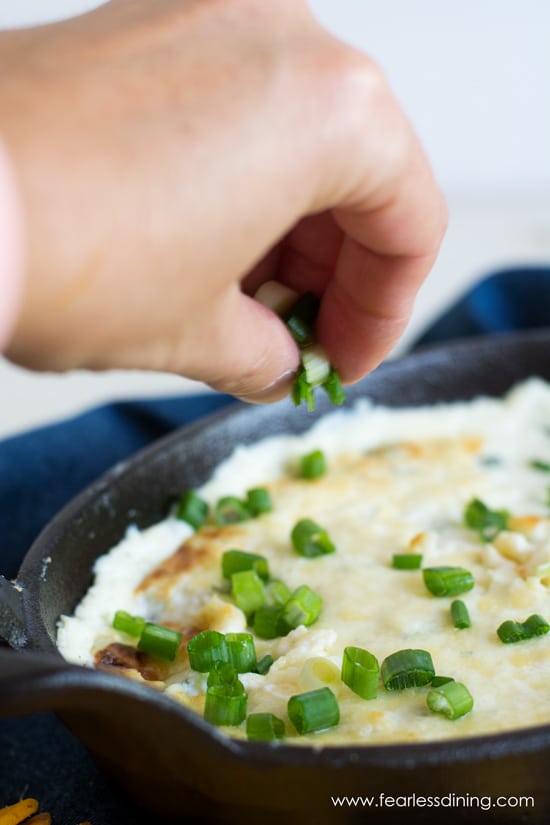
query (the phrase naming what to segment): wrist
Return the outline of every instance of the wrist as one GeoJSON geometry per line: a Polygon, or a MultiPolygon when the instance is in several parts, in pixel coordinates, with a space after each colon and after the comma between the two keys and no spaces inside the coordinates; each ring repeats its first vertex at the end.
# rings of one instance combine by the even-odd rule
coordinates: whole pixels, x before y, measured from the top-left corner
{"type": "Polygon", "coordinates": [[[15,326],[23,290],[24,251],[23,226],[23,212],[14,168],[6,147],[0,136],[0,353],[6,348],[15,326]]]}

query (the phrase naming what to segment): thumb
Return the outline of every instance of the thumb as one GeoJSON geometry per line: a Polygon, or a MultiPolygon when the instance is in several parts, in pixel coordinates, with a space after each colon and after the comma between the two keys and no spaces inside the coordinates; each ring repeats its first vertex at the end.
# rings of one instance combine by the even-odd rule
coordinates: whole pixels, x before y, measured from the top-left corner
{"type": "Polygon", "coordinates": [[[218,311],[211,316],[198,360],[198,370],[201,379],[217,390],[231,394],[251,403],[266,403],[281,399],[289,393],[294,375],[299,365],[299,354],[295,342],[284,324],[274,312],[234,287],[226,300],[218,304],[218,311]]]}

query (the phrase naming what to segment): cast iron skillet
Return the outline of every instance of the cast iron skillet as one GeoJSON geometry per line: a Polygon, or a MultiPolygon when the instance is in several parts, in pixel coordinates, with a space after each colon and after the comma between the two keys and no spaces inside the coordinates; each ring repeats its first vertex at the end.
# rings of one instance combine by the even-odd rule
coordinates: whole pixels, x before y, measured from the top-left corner
{"type": "MultiPolygon", "coordinates": [[[[270,407],[253,408],[240,405],[163,439],[131,460],[116,466],[68,506],[45,529],[28,552],[15,584],[0,579],[0,632],[18,652],[0,650],[0,714],[9,715],[53,708],[116,780],[145,806],[158,813],[204,817],[216,822],[237,821],[257,815],[260,822],[314,822],[396,821],[396,808],[334,808],[330,796],[387,794],[402,798],[411,794],[443,798],[443,807],[400,810],[406,821],[445,817],[446,821],[544,822],[550,815],[550,725],[491,736],[424,744],[327,748],[276,746],[229,740],[193,713],[151,689],[119,677],[65,664],[53,646],[58,615],[71,612],[90,584],[93,560],[120,540],[129,521],[144,527],[165,516],[169,503],[187,487],[200,484],[235,445],[280,432],[302,432],[329,408],[321,398],[318,411],[311,416],[285,402],[270,407]],[[467,797],[534,796],[535,808],[494,807],[480,814],[476,806],[454,807],[451,794],[467,797]]],[[[432,349],[385,365],[349,392],[349,403],[363,395],[383,404],[398,406],[470,398],[479,394],[498,395],[529,374],[550,378],[550,332],[546,331],[480,339],[432,349]]]]}

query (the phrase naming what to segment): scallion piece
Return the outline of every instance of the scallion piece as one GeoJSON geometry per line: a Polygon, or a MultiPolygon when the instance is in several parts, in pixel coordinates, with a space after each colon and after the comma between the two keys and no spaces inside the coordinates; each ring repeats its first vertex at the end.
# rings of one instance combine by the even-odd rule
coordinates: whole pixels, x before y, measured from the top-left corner
{"type": "Polygon", "coordinates": [[[507,620],[500,625],[497,630],[497,634],[502,642],[506,644],[529,640],[541,635],[545,635],[550,629],[549,623],[541,616],[537,614],[532,614],[526,621],[522,623],[511,620],[507,620]]]}
{"type": "Polygon", "coordinates": [[[333,692],[327,686],[316,690],[292,696],[289,700],[287,706],[289,718],[299,735],[303,735],[333,727],[339,723],[340,716],[338,702],[333,692]]]}
{"type": "Polygon", "coordinates": [[[529,462],[530,467],[541,472],[550,473],[550,463],[542,460],[534,459],[529,462]]]}
{"type": "Polygon", "coordinates": [[[223,496],[216,504],[214,510],[214,519],[217,525],[224,526],[230,524],[239,523],[250,518],[251,514],[246,504],[235,496],[223,496]]]}
{"type": "Polygon", "coordinates": [[[302,347],[312,344],[314,340],[315,330],[315,322],[320,303],[318,298],[312,293],[303,293],[298,299],[287,316],[286,323],[289,330],[297,343],[302,347]]]}
{"type": "Polygon", "coordinates": [[[300,471],[299,473],[301,478],[310,480],[322,477],[326,472],[327,467],[324,453],[320,450],[315,450],[301,457],[300,462],[300,471]]]}
{"type": "Polygon", "coordinates": [[[236,604],[245,614],[249,618],[261,607],[266,604],[266,596],[264,586],[260,577],[252,570],[245,570],[240,572],[234,573],[231,577],[232,594],[236,604]]]}
{"type": "Polygon", "coordinates": [[[401,553],[397,554],[393,554],[392,563],[393,568],[403,570],[415,570],[420,568],[422,563],[423,554],[409,553],[401,553]]]}
{"type": "Polygon", "coordinates": [[[188,643],[187,649],[190,667],[199,672],[208,672],[212,670],[217,662],[229,662],[229,654],[225,638],[223,634],[213,630],[204,630],[195,635],[188,643]]]}
{"type": "MultiPolygon", "coordinates": [[[[309,626],[315,622],[319,617],[322,607],[322,598],[319,596],[306,585],[302,585],[295,590],[288,601],[282,609],[281,618],[281,624],[284,631],[287,632],[296,628],[301,625],[309,626]]],[[[283,632],[278,635],[284,635],[283,632]]]]}
{"type": "Polygon", "coordinates": [[[265,605],[267,606],[261,606],[254,612],[253,623],[253,628],[255,633],[259,638],[266,639],[273,639],[282,635],[286,635],[286,631],[281,622],[283,608],[279,606],[265,605]]]}
{"type": "Polygon", "coordinates": [[[426,588],[434,595],[439,597],[454,596],[468,591],[472,589],[474,585],[474,580],[472,574],[462,567],[444,566],[423,568],[423,578],[426,588]]]}
{"type": "Polygon", "coordinates": [[[268,605],[279,606],[283,606],[287,602],[291,595],[291,592],[287,585],[282,581],[278,579],[272,579],[266,584],[265,591],[268,605]]]}
{"type": "Polygon", "coordinates": [[[235,685],[239,681],[237,671],[233,665],[230,662],[216,661],[212,670],[209,671],[207,681],[207,686],[210,687],[214,685],[235,685]]]}
{"type": "Polygon", "coordinates": [[[296,377],[292,385],[291,392],[291,399],[295,406],[299,406],[303,403],[305,403],[310,413],[315,409],[315,400],[312,386],[308,382],[305,370],[302,365],[297,369],[296,377]]]}
{"type": "Polygon", "coordinates": [[[377,695],[379,672],[379,663],[375,656],[365,649],[349,646],[344,649],[341,674],[342,680],[351,690],[364,699],[373,699],[377,695]]]}
{"type": "Polygon", "coordinates": [[[114,629],[121,631],[132,637],[139,637],[143,631],[146,621],[143,617],[132,615],[124,610],[119,610],[115,613],[112,625],[114,629]]]}
{"type": "Polygon", "coordinates": [[[252,488],[247,491],[247,508],[254,518],[273,510],[273,505],[269,491],[265,488],[252,488]]]}
{"type": "Polygon", "coordinates": [[[213,724],[220,726],[238,726],[246,719],[247,697],[242,684],[239,682],[235,685],[213,685],[207,688],[204,712],[204,718],[213,724]]]}
{"type": "Polygon", "coordinates": [[[227,579],[231,579],[232,574],[248,570],[253,570],[262,580],[268,580],[270,574],[268,560],[261,555],[247,552],[237,549],[231,549],[223,553],[222,558],[222,575],[227,579]]]}
{"type": "Polygon", "coordinates": [[[274,661],[272,656],[269,654],[265,654],[259,661],[256,666],[256,672],[261,675],[265,675],[269,670],[274,661]]]}
{"type": "Polygon", "coordinates": [[[262,283],[254,295],[254,299],[270,309],[281,317],[286,317],[296,302],[299,296],[296,291],[278,281],[271,280],[262,283]]]}
{"type": "Polygon", "coordinates": [[[208,503],[204,500],[193,490],[189,490],[180,497],[176,512],[176,517],[181,520],[185,521],[194,528],[198,529],[203,526],[207,518],[209,509],[208,503]]]}
{"type": "Polygon", "coordinates": [[[246,725],[247,739],[257,741],[272,741],[284,738],[285,734],[285,725],[283,720],[270,713],[254,713],[248,715],[246,725]]]}
{"type": "Polygon", "coordinates": [[[388,690],[401,690],[407,688],[425,685],[432,681],[435,675],[435,671],[430,653],[421,649],[405,649],[396,652],[385,658],[381,667],[381,674],[384,687],[388,690]]]}
{"type": "Polygon", "coordinates": [[[330,363],[323,347],[318,344],[313,344],[301,350],[301,360],[307,381],[309,385],[315,387],[324,383],[329,377],[331,368],[330,363]]]}
{"type": "Polygon", "coordinates": [[[479,499],[474,497],[468,504],[465,509],[464,516],[465,525],[478,532],[479,536],[483,542],[490,542],[499,532],[507,528],[510,513],[506,510],[492,510],[479,499]]]}
{"type": "Polygon", "coordinates": [[[454,681],[453,677],[439,676],[435,675],[430,683],[433,688],[439,687],[448,683],[454,681]]]}
{"type": "Polygon", "coordinates": [[[247,633],[226,633],[225,638],[229,654],[229,660],[238,673],[243,673],[253,671],[256,667],[256,654],[254,640],[251,634],[247,633]]]}
{"type": "Polygon", "coordinates": [[[465,603],[461,600],[456,599],[451,602],[450,609],[451,616],[454,627],[458,629],[466,629],[471,627],[471,621],[468,609],[465,603]]]}
{"type": "Polygon", "coordinates": [[[342,405],[345,400],[345,391],[340,380],[339,374],[335,368],[331,368],[330,372],[327,378],[324,382],[322,386],[328,396],[331,403],[335,405],[342,405]]]}
{"type": "Polygon", "coordinates": [[[449,719],[454,720],[463,716],[472,710],[473,704],[473,698],[464,684],[453,680],[430,690],[427,695],[427,704],[429,709],[433,712],[442,714],[449,719]]]}
{"type": "Polygon", "coordinates": [[[177,653],[183,637],[181,633],[172,629],[153,623],[146,623],[141,634],[138,644],[138,649],[160,658],[172,661],[175,659],[177,653]]]}
{"type": "Polygon", "coordinates": [[[297,553],[308,558],[312,558],[323,555],[334,553],[336,549],[329,536],[327,531],[311,519],[305,519],[298,521],[292,530],[291,539],[293,546],[297,553]]]}

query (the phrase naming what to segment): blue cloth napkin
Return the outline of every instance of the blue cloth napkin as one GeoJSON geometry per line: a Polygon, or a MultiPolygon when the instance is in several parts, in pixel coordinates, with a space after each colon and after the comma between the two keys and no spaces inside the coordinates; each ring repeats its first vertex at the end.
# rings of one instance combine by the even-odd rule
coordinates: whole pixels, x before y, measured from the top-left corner
{"type": "MultiPolygon", "coordinates": [[[[22,557],[40,530],[61,507],[110,466],[159,437],[233,401],[227,396],[205,394],[191,397],[125,402],[100,407],[70,420],[8,439],[0,443],[0,572],[9,577],[15,576],[22,557]]],[[[52,812],[53,825],[73,825],[89,818],[94,825],[140,825],[152,819],[133,809],[106,781],[82,746],[52,714],[42,714],[21,719],[0,721],[0,807],[14,802],[23,796],[34,796],[40,800],[42,809],[52,812]]],[[[423,333],[415,343],[415,347],[475,335],[550,325],[550,268],[541,266],[511,269],[491,275],[478,282],[423,333]]]]}

